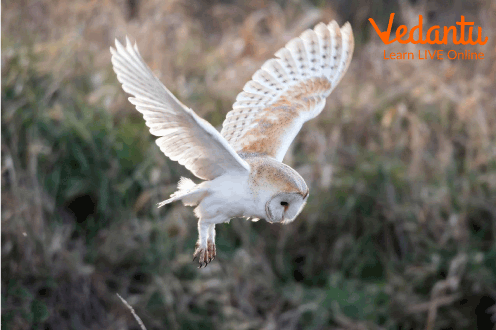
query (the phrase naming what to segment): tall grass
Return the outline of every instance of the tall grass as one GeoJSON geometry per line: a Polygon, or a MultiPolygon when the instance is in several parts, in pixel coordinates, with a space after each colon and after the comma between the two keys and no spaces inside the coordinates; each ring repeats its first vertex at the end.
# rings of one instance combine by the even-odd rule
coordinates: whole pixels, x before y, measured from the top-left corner
{"type": "MultiPolygon", "coordinates": [[[[285,160],[304,177],[311,190],[308,206],[293,224],[282,226],[234,220],[217,228],[218,259],[200,271],[190,261],[197,235],[193,211],[177,203],[158,210],[155,205],[173,192],[180,175],[192,175],[160,153],[140,116],[127,101],[111,69],[108,48],[114,38],[128,33],[135,38],[145,59],[174,93],[185,103],[218,127],[243,84],[258,67],[289,39],[321,20],[340,19],[332,5],[299,3],[232,2],[215,4],[151,1],[127,7],[120,3],[60,4],[47,0],[22,6],[15,2],[5,2],[2,20],[2,326],[11,329],[135,329],[137,323],[114,293],[119,293],[136,311],[148,329],[472,329],[491,319],[496,299],[496,148],[496,96],[493,4],[485,1],[470,10],[491,40],[483,49],[488,61],[470,62],[385,62],[380,59],[384,47],[363,23],[363,14],[347,17],[364,29],[354,28],[359,43],[349,71],[330,98],[323,114],[303,127],[285,160]],[[15,27],[19,16],[30,22],[24,31],[15,27]]],[[[432,10],[425,7],[410,7],[403,2],[397,5],[406,14],[432,10]]],[[[457,11],[456,6],[440,12],[457,11]]]]}

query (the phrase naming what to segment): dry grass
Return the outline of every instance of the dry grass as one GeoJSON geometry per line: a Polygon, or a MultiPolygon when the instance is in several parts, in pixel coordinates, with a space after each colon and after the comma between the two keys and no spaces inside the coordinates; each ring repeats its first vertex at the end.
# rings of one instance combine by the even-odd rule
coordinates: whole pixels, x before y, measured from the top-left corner
{"type": "Polygon", "coordinates": [[[116,1],[66,2],[34,1],[4,1],[2,11],[2,325],[10,329],[137,329],[137,322],[114,293],[122,295],[150,329],[409,329],[474,328],[487,319],[496,298],[496,202],[496,2],[454,2],[452,6],[438,6],[436,2],[392,3],[398,22],[409,22],[420,13],[430,18],[428,24],[452,25],[461,13],[481,26],[490,41],[479,49],[487,55],[484,61],[382,61],[384,46],[365,22],[371,15],[385,25],[389,16],[364,3],[359,12],[350,14],[336,3],[250,1],[246,2],[116,1]],[[318,22],[351,19],[358,42],[350,70],[333,93],[322,115],[306,124],[284,160],[304,177],[312,192],[309,203],[296,222],[286,227],[235,220],[218,228],[218,258],[204,270],[197,270],[191,260],[197,228],[191,210],[179,204],[158,210],[154,205],[173,192],[179,176],[189,172],[162,156],[139,115],[127,101],[111,70],[109,45],[127,34],[138,41],[141,53],[163,82],[187,105],[219,128],[242,85],[275,51],[300,32],[318,22]]]}

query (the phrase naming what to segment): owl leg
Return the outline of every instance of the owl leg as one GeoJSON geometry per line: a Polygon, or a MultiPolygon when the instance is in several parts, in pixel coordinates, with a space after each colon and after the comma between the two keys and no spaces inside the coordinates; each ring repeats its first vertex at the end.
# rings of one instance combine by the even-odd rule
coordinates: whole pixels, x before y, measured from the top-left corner
{"type": "Polygon", "coordinates": [[[210,227],[216,226],[214,225],[201,219],[198,222],[198,242],[196,242],[195,251],[193,255],[193,262],[197,257],[200,264],[198,268],[207,267],[208,263],[212,261],[215,256],[215,244],[210,240],[209,235],[210,231],[211,231],[210,227]]]}
{"type": "Polygon", "coordinates": [[[209,258],[209,262],[214,260],[216,256],[215,234],[215,224],[211,224],[208,228],[208,232],[207,247],[209,258]]]}
{"type": "Polygon", "coordinates": [[[215,224],[225,222],[225,216],[219,216],[208,220],[200,219],[198,223],[199,238],[197,242],[195,247],[195,251],[193,255],[193,262],[197,257],[199,260],[199,268],[206,267],[207,264],[214,260],[216,256],[215,235],[215,224]]]}

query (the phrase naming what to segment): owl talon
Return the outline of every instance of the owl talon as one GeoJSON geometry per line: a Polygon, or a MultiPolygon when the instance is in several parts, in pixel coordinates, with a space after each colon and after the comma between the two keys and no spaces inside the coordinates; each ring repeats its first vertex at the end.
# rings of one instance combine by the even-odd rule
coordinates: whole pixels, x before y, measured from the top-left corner
{"type": "Polygon", "coordinates": [[[215,259],[216,255],[216,246],[213,240],[208,240],[207,243],[207,249],[209,258],[209,262],[213,261],[215,259]]]}
{"type": "Polygon", "coordinates": [[[194,262],[198,257],[199,267],[197,268],[204,268],[209,262],[208,258],[207,249],[198,247],[195,251],[193,260],[194,262]]]}
{"type": "Polygon", "coordinates": [[[205,248],[200,247],[199,243],[196,244],[196,248],[194,253],[193,256],[193,261],[195,261],[198,257],[199,267],[197,268],[205,268],[209,263],[215,259],[216,255],[216,247],[213,241],[209,240],[208,242],[207,240],[207,247],[205,248]]]}

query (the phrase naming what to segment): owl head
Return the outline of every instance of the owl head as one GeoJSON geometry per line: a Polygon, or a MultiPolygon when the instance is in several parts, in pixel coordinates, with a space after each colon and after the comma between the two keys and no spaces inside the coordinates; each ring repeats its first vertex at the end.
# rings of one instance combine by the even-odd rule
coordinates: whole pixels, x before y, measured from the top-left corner
{"type": "Polygon", "coordinates": [[[281,223],[286,224],[292,222],[299,214],[303,208],[306,203],[308,196],[308,191],[306,196],[298,192],[282,192],[276,194],[271,198],[267,201],[265,209],[267,220],[272,223],[281,223]]]}
{"type": "Polygon", "coordinates": [[[309,194],[309,190],[303,178],[292,168],[270,157],[258,157],[256,158],[246,158],[252,169],[251,179],[250,185],[252,189],[259,197],[260,205],[265,205],[264,210],[260,209],[259,217],[264,218],[271,223],[288,223],[293,221],[301,211],[306,203],[309,194]]]}

